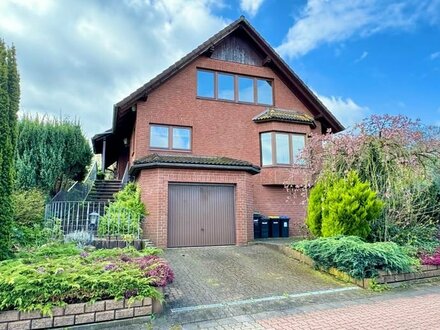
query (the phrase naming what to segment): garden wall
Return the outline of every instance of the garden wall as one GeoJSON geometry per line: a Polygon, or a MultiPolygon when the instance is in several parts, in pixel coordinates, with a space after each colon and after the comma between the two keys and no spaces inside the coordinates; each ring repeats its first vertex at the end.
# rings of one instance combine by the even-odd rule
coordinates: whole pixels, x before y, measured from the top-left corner
{"type": "Polygon", "coordinates": [[[65,327],[125,319],[132,318],[149,316],[153,313],[160,313],[163,305],[158,301],[146,298],[141,301],[136,301],[130,304],[127,299],[117,301],[113,300],[98,301],[92,304],[83,303],[71,304],[61,307],[54,308],[52,311],[52,316],[44,316],[39,312],[21,312],[13,310],[0,312],[0,330],[12,330],[41,329],[65,327]]]}
{"type": "MultiPolygon", "coordinates": [[[[342,272],[335,268],[331,268],[324,271],[344,281],[352,283],[366,289],[370,288],[370,286],[373,280],[379,284],[386,284],[395,285],[404,284],[416,280],[435,278],[440,279],[440,266],[425,265],[421,265],[419,270],[408,273],[393,273],[379,272],[379,276],[375,278],[356,279],[343,272],[342,272]]],[[[258,243],[263,244],[271,248],[278,250],[284,254],[296,260],[304,263],[312,267],[315,267],[315,262],[309,257],[287,246],[283,245],[266,243],[258,243]]]]}
{"type": "Polygon", "coordinates": [[[132,246],[138,250],[141,250],[148,247],[154,247],[151,241],[147,239],[136,239],[129,243],[121,238],[115,237],[106,238],[94,237],[96,238],[92,241],[92,245],[99,249],[124,248],[128,246],[132,246]]]}

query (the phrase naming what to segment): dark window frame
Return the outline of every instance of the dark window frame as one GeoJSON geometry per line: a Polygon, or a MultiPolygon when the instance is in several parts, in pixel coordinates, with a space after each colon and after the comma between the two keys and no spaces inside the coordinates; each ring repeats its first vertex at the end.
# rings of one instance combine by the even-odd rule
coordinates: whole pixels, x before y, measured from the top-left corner
{"type": "Polygon", "coordinates": [[[260,132],[259,136],[260,140],[260,161],[261,167],[282,167],[303,166],[306,164],[294,163],[294,156],[292,136],[296,135],[304,137],[304,147],[307,143],[307,134],[305,133],[290,132],[282,131],[263,131],[265,132],[260,132]],[[289,164],[281,163],[277,163],[276,139],[276,134],[288,135],[289,151],[289,164]],[[261,134],[270,133],[271,134],[271,138],[272,164],[263,164],[263,150],[261,134]]]}
{"type": "Polygon", "coordinates": [[[204,100],[212,100],[240,104],[244,104],[264,106],[274,106],[275,102],[275,92],[274,79],[265,77],[254,76],[243,74],[229,72],[212,70],[203,68],[196,68],[196,98],[204,100]],[[198,85],[199,81],[198,76],[198,71],[209,72],[214,74],[214,90],[213,97],[201,96],[197,95],[198,85]],[[226,75],[230,75],[234,77],[233,81],[234,83],[234,98],[233,100],[218,98],[219,91],[218,76],[219,74],[226,75]],[[239,100],[239,96],[238,81],[239,77],[249,78],[253,80],[253,102],[241,101],[239,100]],[[260,103],[258,102],[258,80],[270,81],[272,89],[272,104],[260,103]]]}
{"type": "Polygon", "coordinates": [[[150,123],[149,126],[150,127],[149,134],[149,150],[154,150],[161,151],[165,150],[183,152],[192,152],[193,146],[193,131],[192,127],[188,126],[174,125],[160,124],[150,123]],[[168,130],[168,147],[166,148],[151,146],[151,128],[154,127],[166,127],[168,130]],[[190,134],[190,144],[189,149],[175,148],[173,146],[173,129],[175,128],[181,129],[185,129],[189,130],[190,134]]]}

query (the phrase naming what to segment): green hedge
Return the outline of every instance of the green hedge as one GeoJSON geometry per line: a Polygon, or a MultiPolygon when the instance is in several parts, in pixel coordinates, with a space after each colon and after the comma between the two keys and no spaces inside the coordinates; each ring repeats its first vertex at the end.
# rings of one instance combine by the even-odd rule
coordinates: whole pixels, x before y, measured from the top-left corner
{"type": "Polygon", "coordinates": [[[305,254],[314,260],[317,266],[326,269],[333,267],[348,274],[357,279],[374,277],[378,275],[379,270],[394,272],[406,272],[411,271],[411,266],[416,265],[417,260],[409,256],[402,247],[392,242],[367,243],[358,237],[354,236],[336,236],[338,237],[320,238],[313,240],[305,240],[298,242],[292,244],[292,248],[305,254]]]}

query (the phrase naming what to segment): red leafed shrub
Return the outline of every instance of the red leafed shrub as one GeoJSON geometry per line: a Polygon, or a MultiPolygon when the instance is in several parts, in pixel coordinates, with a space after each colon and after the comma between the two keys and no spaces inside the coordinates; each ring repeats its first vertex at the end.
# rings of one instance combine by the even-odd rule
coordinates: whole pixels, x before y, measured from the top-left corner
{"type": "Polygon", "coordinates": [[[424,265],[435,265],[440,266],[440,248],[438,248],[434,253],[430,255],[426,254],[421,256],[421,263],[424,265]]]}

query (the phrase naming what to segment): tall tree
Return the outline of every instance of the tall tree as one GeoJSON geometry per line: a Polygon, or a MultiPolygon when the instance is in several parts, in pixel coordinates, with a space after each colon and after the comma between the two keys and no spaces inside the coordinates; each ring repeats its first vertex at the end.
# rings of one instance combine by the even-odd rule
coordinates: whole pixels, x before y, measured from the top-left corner
{"type": "Polygon", "coordinates": [[[19,85],[19,76],[17,67],[15,47],[9,48],[5,45],[4,40],[0,40],[0,260],[5,259],[10,256],[10,233],[13,216],[12,195],[14,183],[15,167],[14,157],[17,132],[17,114],[19,107],[20,92],[19,85]]]}
{"type": "Polygon", "coordinates": [[[19,138],[17,144],[16,162],[17,172],[16,188],[26,190],[32,188],[37,188],[50,195],[54,194],[61,188],[65,188],[73,181],[79,181],[83,180],[87,172],[87,168],[91,161],[92,153],[89,142],[84,135],[78,122],[44,117],[42,118],[26,116],[19,120],[18,127],[19,138]]]}

